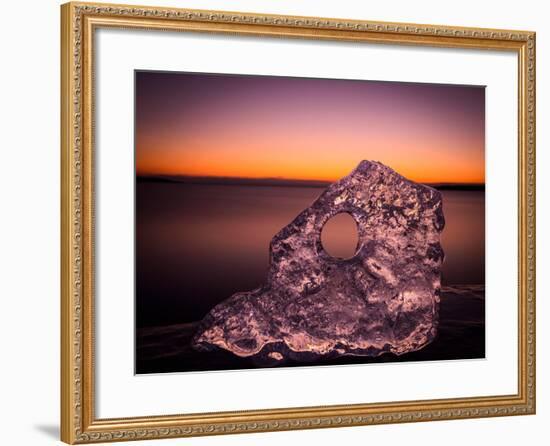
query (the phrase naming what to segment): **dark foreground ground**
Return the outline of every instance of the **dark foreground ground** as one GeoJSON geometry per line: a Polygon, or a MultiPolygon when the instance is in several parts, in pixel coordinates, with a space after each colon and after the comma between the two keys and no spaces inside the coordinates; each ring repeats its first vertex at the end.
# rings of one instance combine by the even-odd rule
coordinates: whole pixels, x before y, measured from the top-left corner
{"type": "MultiPolygon", "coordinates": [[[[443,287],[440,308],[440,324],[437,339],[419,351],[398,356],[391,354],[386,354],[376,358],[350,356],[327,360],[321,360],[309,363],[288,362],[284,366],[357,364],[391,362],[464,359],[485,358],[485,296],[484,287],[479,285],[443,287]]],[[[199,322],[139,329],[136,334],[136,374],[196,371],[224,370],[258,368],[252,361],[222,350],[215,352],[197,352],[190,347],[189,343],[199,322]]]]}

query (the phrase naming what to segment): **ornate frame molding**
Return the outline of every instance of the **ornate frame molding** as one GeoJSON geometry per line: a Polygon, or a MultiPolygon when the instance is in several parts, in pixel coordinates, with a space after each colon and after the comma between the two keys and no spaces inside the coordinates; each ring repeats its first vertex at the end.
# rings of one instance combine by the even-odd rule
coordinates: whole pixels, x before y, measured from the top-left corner
{"type": "Polygon", "coordinates": [[[61,358],[61,439],[69,444],[299,429],[531,414],[535,413],[535,32],[517,31],[301,17],[82,3],[66,3],[61,10],[61,123],[61,258],[61,317],[62,321],[61,358]],[[208,32],[276,36],[292,38],[343,40],[512,51],[517,53],[519,69],[519,127],[518,144],[519,166],[519,279],[518,294],[519,316],[518,394],[510,395],[421,401],[297,408],[113,419],[95,419],[94,411],[93,251],[93,105],[93,32],[98,27],[136,28],[190,32],[208,32]]]}

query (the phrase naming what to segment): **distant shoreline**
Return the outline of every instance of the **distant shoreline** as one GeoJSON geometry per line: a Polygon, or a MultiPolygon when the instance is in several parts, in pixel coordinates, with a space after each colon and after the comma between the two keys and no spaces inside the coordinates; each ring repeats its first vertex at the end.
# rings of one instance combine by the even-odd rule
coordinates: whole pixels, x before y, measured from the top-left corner
{"type": "MultiPolygon", "coordinates": [[[[272,187],[299,187],[324,188],[331,184],[331,181],[310,180],[300,180],[273,178],[249,178],[227,177],[210,177],[188,176],[150,175],[137,175],[135,180],[139,183],[171,183],[192,184],[215,185],[265,186],[272,187]]],[[[485,184],[463,183],[425,183],[426,185],[438,190],[477,191],[485,191],[485,184]]]]}
{"type": "Polygon", "coordinates": [[[192,184],[217,185],[231,185],[254,186],[285,187],[302,187],[325,188],[332,182],[327,181],[282,179],[276,178],[249,178],[227,177],[204,177],[182,176],[138,176],[136,178],[137,182],[175,183],[192,184]]]}

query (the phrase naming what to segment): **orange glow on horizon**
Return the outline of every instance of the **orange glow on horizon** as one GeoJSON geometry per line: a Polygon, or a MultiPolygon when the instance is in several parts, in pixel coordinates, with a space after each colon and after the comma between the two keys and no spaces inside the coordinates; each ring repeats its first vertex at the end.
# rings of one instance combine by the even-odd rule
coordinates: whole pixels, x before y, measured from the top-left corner
{"type": "Polygon", "coordinates": [[[264,145],[240,145],[237,149],[227,145],[224,150],[215,150],[216,156],[208,156],[213,150],[200,147],[181,150],[176,143],[173,149],[163,150],[164,157],[154,157],[155,150],[138,150],[137,175],[158,175],[248,178],[254,179],[273,178],[293,180],[334,181],[347,175],[364,159],[382,162],[407,178],[421,183],[485,183],[484,158],[475,161],[450,157],[449,152],[425,149],[421,151],[413,147],[409,148],[405,145],[391,149],[383,147],[377,150],[355,150],[352,156],[339,156],[340,151],[331,147],[317,146],[318,156],[311,157],[310,151],[303,152],[297,147],[288,148],[283,153],[292,153],[292,157],[280,156],[277,148],[264,145]]]}

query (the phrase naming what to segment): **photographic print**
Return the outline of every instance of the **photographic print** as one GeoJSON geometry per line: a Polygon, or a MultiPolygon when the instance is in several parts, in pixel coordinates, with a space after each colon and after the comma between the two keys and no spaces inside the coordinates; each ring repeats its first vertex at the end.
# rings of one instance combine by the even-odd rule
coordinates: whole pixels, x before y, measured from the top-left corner
{"type": "Polygon", "coordinates": [[[135,71],[135,370],[137,374],[414,361],[461,360],[485,358],[485,86],[457,85],[203,73],[135,71]]]}

